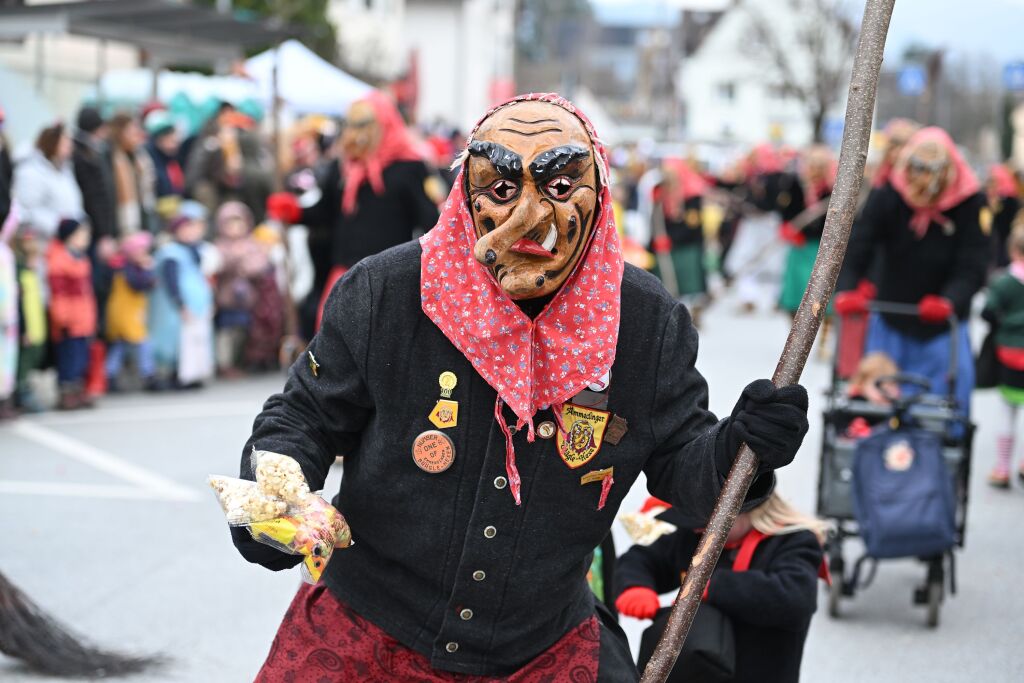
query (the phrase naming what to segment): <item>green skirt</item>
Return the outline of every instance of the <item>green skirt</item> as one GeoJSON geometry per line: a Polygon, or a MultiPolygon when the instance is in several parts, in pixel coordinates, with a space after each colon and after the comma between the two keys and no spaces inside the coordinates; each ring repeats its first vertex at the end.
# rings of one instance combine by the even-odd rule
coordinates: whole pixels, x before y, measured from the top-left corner
{"type": "MultiPolygon", "coordinates": [[[[808,241],[804,246],[790,248],[787,258],[779,301],[779,305],[781,309],[791,313],[796,312],[809,282],[814,263],[816,259],[819,245],[819,240],[808,241]]],[[[831,304],[827,312],[831,314],[831,304]]]]}
{"type": "MultiPolygon", "coordinates": [[[[707,293],[703,244],[692,244],[673,248],[670,253],[675,272],[680,296],[699,294],[707,293]]],[[[660,279],[661,273],[656,259],[652,272],[660,279]]]]}

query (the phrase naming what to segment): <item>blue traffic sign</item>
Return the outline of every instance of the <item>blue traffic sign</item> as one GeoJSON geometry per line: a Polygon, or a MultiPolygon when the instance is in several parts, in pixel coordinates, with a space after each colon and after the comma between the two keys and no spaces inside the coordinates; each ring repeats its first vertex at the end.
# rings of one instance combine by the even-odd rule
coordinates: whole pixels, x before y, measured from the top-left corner
{"type": "Polygon", "coordinates": [[[898,87],[901,94],[905,96],[919,96],[925,91],[927,84],[927,75],[924,68],[919,65],[907,65],[901,70],[898,79],[898,87]]]}
{"type": "Polygon", "coordinates": [[[1004,85],[1007,90],[1017,92],[1024,91],[1024,62],[1013,62],[1005,65],[1003,75],[1004,85]]]}

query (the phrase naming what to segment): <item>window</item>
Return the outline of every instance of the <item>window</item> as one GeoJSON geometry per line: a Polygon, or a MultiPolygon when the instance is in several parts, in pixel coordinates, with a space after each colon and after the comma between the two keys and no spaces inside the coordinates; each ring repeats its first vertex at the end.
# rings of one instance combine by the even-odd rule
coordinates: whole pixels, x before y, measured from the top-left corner
{"type": "Polygon", "coordinates": [[[723,82],[718,84],[716,89],[719,99],[730,102],[734,101],[735,99],[736,90],[735,83],[731,82],[723,82]]]}

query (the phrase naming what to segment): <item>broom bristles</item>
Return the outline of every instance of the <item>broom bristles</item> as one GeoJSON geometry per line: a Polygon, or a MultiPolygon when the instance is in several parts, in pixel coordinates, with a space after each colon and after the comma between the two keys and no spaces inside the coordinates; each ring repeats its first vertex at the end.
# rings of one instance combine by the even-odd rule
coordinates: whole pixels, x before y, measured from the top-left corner
{"type": "Polygon", "coordinates": [[[84,643],[40,608],[0,573],[0,653],[21,661],[34,672],[59,676],[83,678],[102,678],[139,673],[164,663],[163,658],[122,655],[95,648],[84,643]]]}

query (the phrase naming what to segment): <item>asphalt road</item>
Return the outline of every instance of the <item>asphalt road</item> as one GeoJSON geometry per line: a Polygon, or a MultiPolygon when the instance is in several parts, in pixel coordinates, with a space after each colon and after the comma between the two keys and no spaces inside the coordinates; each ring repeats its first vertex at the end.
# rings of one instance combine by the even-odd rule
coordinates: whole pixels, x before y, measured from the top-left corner
{"type": "MultiPolygon", "coordinates": [[[[163,653],[172,659],[164,670],[131,681],[250,681],[259,668],[280,619],[300,580],[297,570],[279,575],[245,563],[231,547],[220,509],[204,481],[210,473],[233,474],[243,442],[263,399],[283,383],[280,376],[218,384],[203,391],[160,396],[138,395],[107,398],[99,409],[85,413],[44,415],[0,426],[0,516],[7,530],[0,557],[0,570],[45,608],[97,644],[137,653],[163,653]]],[[[938,629],[926,629],[924,610],[911,604],[912,587],[923,578],[923,567],[913,562],[884,563],[873,586],[843,604],[843,619],[826,616],[824,588],[805,651],[803,681],[941,682],[1024,680],[1024,648],[1021,643],[1024,602],[1019,569],[1024,563],[1021,525],[1024,490],[990,491],[983,479],[992,462],[994,438],[989,416],[998,397],[989,392],[977,394],[974,413],[980,427],[976,443],[967,546],[958,556],[959,593],[945,601],[938,629]]],[[[785,318],[767,311],[741,318],[726,299],[706,316],[698,365],[710,382],[712,409],[727,414],[743,386],[752,379],[770,375],[789,327],[785,318]]],[[[811,392],[812,429],[795,464],[780,473],[781,491],[805,510],[814,508],[822,406],[828,366],[814,357],[803,379],[811,392]]],[[[41,682],[49,679],[26,675],[0,655],[0,680],[41,682]]],[[[636,509],[647,494],[639,481],[622,509],[636,509]]],[[[622,622],[635,646],[645,624],[625,617],[622,622]]],[[[614,530],[620,551],[630,543],[618,523],[614,530]]],[[[337,471],[327,487],[336,487],[337,471]]]]}

